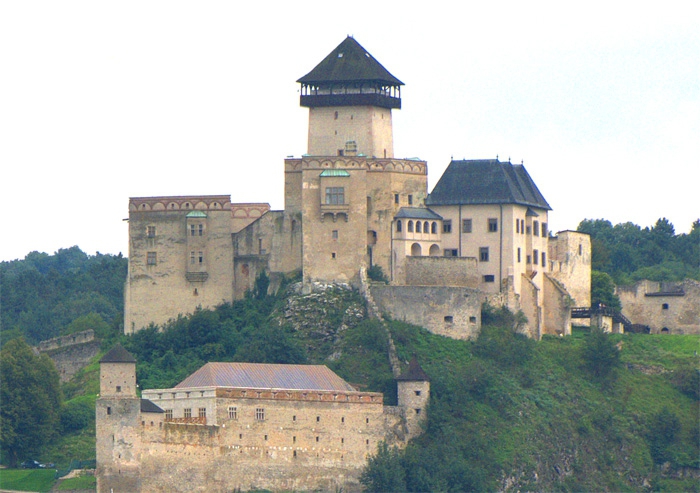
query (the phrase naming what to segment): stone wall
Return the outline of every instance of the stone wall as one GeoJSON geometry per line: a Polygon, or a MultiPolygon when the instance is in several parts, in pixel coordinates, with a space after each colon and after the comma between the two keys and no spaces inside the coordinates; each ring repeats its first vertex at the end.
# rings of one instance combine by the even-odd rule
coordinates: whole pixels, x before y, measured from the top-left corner
{"type": "Polygon", "coordinates": [[[46,353],[53,361],[59,374],[61,382],[67,382],[80,370],[89,364],[92,359],[99,353],[100,343],[94,340],[89,342],[66,346],[56,349],[46,351],[46,353]]]}
{"type": "Polygon", "coordinates": [[[545,308],[544,313],[544,321],[543,334],[556,335],[571,335],[571,311],[572,299],[563,285],[553,277],[549,275],[545,275],[543,288],[544,304],[545,308]]]}
{"type": "Polygon", "coordinates": [[[675,283],[661,283],[645,280],[629,286],[617,286],[616,291],[622,305],[622,312],[632,323],[649,327],[651,333],[692,334],[700,334],[700,282],[689,279],[675,283]]]}
{"type": "Polygon", "coordinates": [[[561,231],[549,240],[549,274],[565,286],[572,299],[573,306],[584,307],[590,306],[590,291],[592,256],[590,237],[588,234],[571,231],[561,231]]]}
{"type": "Polygon", "coordinates": [[[477,337],[481,326],[481,311],[482,295],[477,289],[463,287],[429,286],[394,286],[374,284],[370,287],[372,295],[380,310],[396,320],[402,320],[423,327],[436,334],[459,339],[469,339],[477,337]]]}
{"type": "Polygon", "coordinates": [[[406,285],[413,286],[443,286],[466,287],[475,289],[479,287],[480,279],[476,258],[460,257],[406,257],[406,285]]]}

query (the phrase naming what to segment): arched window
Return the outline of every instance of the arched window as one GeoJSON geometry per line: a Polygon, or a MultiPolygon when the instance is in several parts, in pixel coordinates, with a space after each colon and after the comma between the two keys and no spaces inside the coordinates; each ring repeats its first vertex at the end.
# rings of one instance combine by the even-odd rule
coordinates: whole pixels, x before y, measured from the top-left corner
{"type": "Polygon", "coordinates": [[[432,244],[429,250],[429,256],[434,257],[435,257],[439,256],[440,252],[440,249],[438,245],[436,244],[432,244]]]}
{"type": "Polygon", "coordinates": [[[423,225],[423,232],[427,234],[430,230],[429,229],[429,224],[426,220],[423,225]]]}
{"type": "Polygon", "coordinates": [[[398,232],[402,232],[402,221],[400,220],[398,220],[396,224],[396,231],[398,232]]]}
{"type": "Polygon", "coordinates": [[[437,234],[437,224],[436,222],[432,222],[431,225],[431,234],[437,234]]]}
{"type": "Polygon", "coordinates": [[[409,232],[414,232],[413,221],[409,221],[408,223],[407,230],[409,232]]]}
{"type": "Polygon", "coordinates": [[[422,254],[422,249],[420,245],[421,244],[415,243],[411,246],[411,256],[421,256],[422,254]]]}
{"type": "Polygon", "coordinates": [[[422,222],[418,221],[416,223],[416,233],[421,233],[421,223],[422,222]]]}

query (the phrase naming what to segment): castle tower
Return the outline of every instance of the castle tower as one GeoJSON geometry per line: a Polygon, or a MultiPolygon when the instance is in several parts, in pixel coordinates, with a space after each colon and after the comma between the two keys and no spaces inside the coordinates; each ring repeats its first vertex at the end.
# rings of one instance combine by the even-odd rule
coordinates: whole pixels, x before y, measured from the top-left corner
{"type": "Polygon", "coordinates": [[[419,364],[415,356],[410,360],[408,369],[397,378],[398,394],[398,405],[404,409],[409,438],[419,435],[421,432],[421,424],[426,418],[426,412],[430,397],[430,379],[419,364]]]}
{"type": "Polygon", "coordinates": [[[141,447],[140,420],[141,399],[137,396],[136,389],[135,367],[136,359],[120,345],[116,345],[100,361],[100,395],[96,403],[96,427],[97,491],[111,493],[140,491],[141,484],[140,475],[140,451],[141,447]]]}
{"type": "Polygon", "coordinates": [[[392,108],[401,108],[400,87],[403,83],[391,74],[352,37],[348,37],[310,72],[298,80],[301,85],[300,105],[309,108],[308,154],[314,156],[349,156],[362,155],[379,158],[393,158],[392,108]]]}

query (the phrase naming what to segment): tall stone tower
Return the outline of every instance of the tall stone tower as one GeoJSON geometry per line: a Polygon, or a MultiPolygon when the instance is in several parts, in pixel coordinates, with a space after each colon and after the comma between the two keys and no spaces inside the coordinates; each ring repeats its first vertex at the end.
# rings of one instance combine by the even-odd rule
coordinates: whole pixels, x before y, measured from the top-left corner
{"type": "Polygon", "coordinates": [[[400,88],[404,84],[391,74],[352,37],[348,37],[306,75],[297,80],[301,85],[300,105],[309,109],[308,152],[300,159],[286,159],[285,164],[285,212],[289,214],[299,213],[302,218],[302,265],[305,281],[358,282],[360,267],[378,265],[387,273],[391,272],[391,230],[393,218],[402,206],[420,206],[425,199],[427,187],[427,164],[417,159],[394,159],[392,110],[401,108],[400,88]]]}
{"type": "Polygon", "coordinates": [[[112,493],[141,491],[140,471],[140,455],[141,445],[140,420],[141,400],[136,394],[135,358],[120,345],[116,345],[100,361],[100,395],[96,403],[96,427],[97,491],[112,493]]]}
{"type": "Polygon", "coordinates": [[[427,405],[430,399],[430,379],[419,364],[415,356],[410,360],[408,369],[397,378],[398,394],[398,406],[404,408],[409,437],[413,437],[421,434],[421,424],[426,418],[427,405]]]}

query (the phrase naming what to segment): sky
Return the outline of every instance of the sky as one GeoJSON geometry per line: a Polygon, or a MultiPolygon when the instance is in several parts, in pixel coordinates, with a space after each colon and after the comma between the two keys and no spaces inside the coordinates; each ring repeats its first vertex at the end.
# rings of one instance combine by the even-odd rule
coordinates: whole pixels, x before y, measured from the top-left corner
{"type": "Polygon", "coordinates": [[[233,202],[269,202],[273,209],[283,209],[283,159],[306,153],[308,110],[299,106],[299,85],[295,83],[350,34],[402,83],[402,109],[394,112],[394,156],[427,159],[430,191],[452,159],[500,159],[523,164],[551,206],[550,231],[575,229],[583,219],[603,219],[649,227],[664,216],[683,234],[700,215],[700,15],[690,1],[524,2],[305,2],[161,1],[0,1],[0,194],[6,219],[0,238],[0,261],[21,258],[33,251],[51,253],[77,244],[86,253],[128,254],[128,197],[171,195],[230,194],[233,202]]]}

